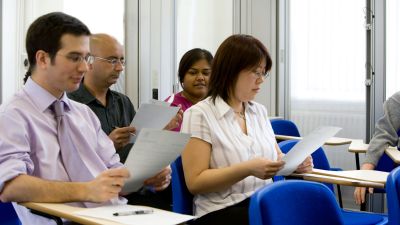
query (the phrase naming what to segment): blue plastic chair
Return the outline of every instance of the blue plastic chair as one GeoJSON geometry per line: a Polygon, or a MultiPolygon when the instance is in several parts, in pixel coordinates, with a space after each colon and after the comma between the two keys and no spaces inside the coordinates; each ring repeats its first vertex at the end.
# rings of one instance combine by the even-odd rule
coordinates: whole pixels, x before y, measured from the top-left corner
{"type": "Polygon", "coordinates": [[[348,225],[364,225],[377,224],[382,225],[387,223],[387,217],[383,215],[360,212],[345,211],[339,207],[333,194],[325,185],[315,182],[299,180],[289,180],[287,181],[279,181],[266,186],[255,193],[251,198],[249,210],[249,219],[250,225],[290,225],[294,224],[299,225],[339,225],[343,224],[348,225]]]}
{"type": "MultiPolygon", "coordinates": [[[[314,167],[318,169],[338,171],[342,169],[335,168],[331,168],[329,164],[329,162],[326,156],[322,147],[318,149],[311,155],[313,159],[314,167]]],[[[288,153],[293,146],[299,141],[297,140],[285,140],[287,141],[283,141],[278,144],[283,153],[288,153]]],[[[343,207],[341,194],[340,185],[337,185],[338,194],[339,204],[341,208],[343,207]]],[[[326,183],[325,184],[334,194],[334,188],[332,184],[326,183]]]]}
{"type": "Polygon", "coordinates": [[[274,133],[278,135],[284,135],[291,136],[300,137],[300,133],[295,123],[289,120],[281,119],[273,119],[271,120],[270,120],[274,133]]]}
{"type": "MultiPolygon", "coordinates": [[[[387,172],[391,173],[390,172],[397,167],[394,161],[385,153],[383,153],[383,154],[379,160],[375,170],[387,172]]],[[[375,190],[374,188],[374,193],[384,193],[386,192],[385,189],[376,188],[375,190]]],[[[400,138],[400,129],[397,133],[400,138]]]]}
{"type": "Polygon", "coordinates": [[[185,181],[181,158],[180,156],[171,164],[172,174],[172,196],[173,204],[172,206],[173,212],[191,215],[193,214],[193,196],[189,191],[187,188],[185,181]]]}
{"type": "Polygon", "coordinates": [[[249,219],[250,225],[322,225],[338,225],[345,224],[339,207],[331,191],[325,186],[319,183],[299,180],[288,180],[275,182],[265,187],[253,194],[250,201],[249,214],[249,219]]]}
{"type": "MultiPolygon", "coordinates": [[[[289,120],[281,119],[272,119],[270,120],[274,133],[275,134],[280,135],[284,135],[291,136],[300,137],[300,133],[295,123],[289,120]]],[[[272,178],[274,182],[282,180],[284,180],[284,176],[275,176],[272,178]]],[[[282,141],[281,140],[277,140],[278,143],[282,141]]]]}
{"type": "Polygon", "coordinates": [[[10,203],[6,203],[0,202],[0,224],[3,225],[21,225],[21,223],[16,213],[12,204],[10,203]]]}
{"type": "Polygon", "coordinates": [[[391,225],[399,225],[400,223],[400,167],[394,169],[389,175],[387,179],[386,186],[387,197],[388,211],[388,224],[391,225]]]}

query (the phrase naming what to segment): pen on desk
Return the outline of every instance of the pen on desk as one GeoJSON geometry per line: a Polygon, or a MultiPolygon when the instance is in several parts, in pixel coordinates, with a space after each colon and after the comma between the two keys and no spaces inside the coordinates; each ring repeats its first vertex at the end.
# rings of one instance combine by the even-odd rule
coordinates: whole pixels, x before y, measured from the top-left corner
{"type": "Polygon", "coordinates": [[[136,210],[132,211],[118,212],[112,214],[115,216],[122,216],[135,215],[150,214],[154,212],[154,210],[152,209],[146,209],[142,210],[136,210]]]}

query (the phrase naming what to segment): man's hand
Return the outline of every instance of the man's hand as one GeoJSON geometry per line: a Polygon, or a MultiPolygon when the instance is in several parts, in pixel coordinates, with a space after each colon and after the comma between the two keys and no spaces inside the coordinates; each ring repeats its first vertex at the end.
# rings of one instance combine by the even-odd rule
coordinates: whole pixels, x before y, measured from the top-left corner
{"type": "Polygon", "coordinates": [[[171,170],[170,166],[168,166],[159,172],[159,173],[152,177],[144,181],[144,185],[148,186],[152,186],[156,191],[160,191],[166,189],[169,185],[171,181],[171,174],[172,170],[171,170]]]}
{"type": "MultiPolygon", "coordinates": [[[[354,197],[356,204],[361,205],[359,204],[365,203],[365,199],[367,188],[363,187],[356,187],[354,193],[354,197]]],[[[370,163],[364,163],[361,168],[361,170],[374,170],[375,166],[374,164],[370,163]]],[[[368,192],[371,193],[373,193],[373,188],[368,188],[368,192]]]]}
{"type": "Polygon", "coordinates": [[[129,172],[126,168],[114,168],[116,169],[111,169],[104,171],[93,180],[87,183],[87,197],[88,201],[93,202],[100,203],[105,202],[113,198],[118,197],[121,190],[125,183],[126,179],[130,177],[129,172]]]}
{"type": "Polygon", "coordinates": [[[119,149],[123,147],[128,144],[130,139],[131,135],[135,135],[136,129],[135,127],[121,127],[123,128],[116,127],[109,135],[109,137],[113,142],[116,149],[119,149]]]}

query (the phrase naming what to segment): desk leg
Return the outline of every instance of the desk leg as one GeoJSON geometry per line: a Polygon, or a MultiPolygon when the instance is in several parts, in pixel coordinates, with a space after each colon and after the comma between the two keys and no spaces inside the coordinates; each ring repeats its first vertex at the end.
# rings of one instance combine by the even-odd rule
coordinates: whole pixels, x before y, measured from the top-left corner
{"type": "Polygon", "coordinates": [[[355,153],[356,167],[357,170],[360,170],[360,166],[359,153],[355,153]]]}
{"type": "MultiPolygon", "coordinates": [[[[359,153],[355,153],[356,167],[357,170],[360,170],[360,166],[359,153]]],[[[366,211],[366,203],[362,203],[360,206],[360,210],[362,211],[366,211]]],[[[365,199],[367,196],[366,194],[365,199]]]]}
{"type": "Polygon", "coordinates": [[[46,218],[50,219],[55,221],[57,225],[63,225],[63,223],[62,219],[56,216],[55,216],[48,214],[47,214],[43,212],[38,211],[31,209],[29,210],[34,214],[45,217],[46,218]]]}

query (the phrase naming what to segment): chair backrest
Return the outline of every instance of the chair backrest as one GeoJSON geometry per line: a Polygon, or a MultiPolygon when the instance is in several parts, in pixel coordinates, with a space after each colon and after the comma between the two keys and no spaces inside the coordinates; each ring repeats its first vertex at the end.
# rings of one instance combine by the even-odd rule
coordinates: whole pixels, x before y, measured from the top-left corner
{"type": "Polygon", "coordinates": [[[3,225],[21,225],[21,223],[16,213],[12,204],[10,203],[6,203],[0,202],[0,224],[3,225]]]}
{"type": "Polygon", "coordinates": [[[269,122],[271,122],[272,127],[275,134],[282,135],[293,136],[300,137],[300,134],[298,129],[294,122],[290,121],[291,120],[279,119],[273,119],[269,122]]]}
{"type": "Polygon", "coordinates": [[[389,175],[387,179],[386,186],[387,199],[388,211],[388,224],[391,225],[399,225],[400,223],[400,167],[398,167],[392,171],[389,175]]]}
{"type": "MultiPolygon", "coordinates": [[[[314,166],[314,167],[320,169],[328,170],[330,169],[330,165],[326,155],[322,147],[319,147],[312,155],[314,166]]],[[[283,153],[288,153],[293,146],[297,143],[298,143],[298,140],[285,140],[287,141],[283,141],[278,144],[283,153]]]]}
{"type": "Polygon", "coordinates": [[[185,181],[181,157],[179,157],[171,164],[172,172],[172,193],[173,205],[172,207],[174,212],[179,213],[191,215],[193,214],[193,196],[189,191],[187,188],[185,181]]]}
{"type": "MultiPolygon", "coordinates": [[[[326,170],[330,170],[331,168],[329,162],[325,153],[322,147],[320,147],[311,155],[313,159],[314,168],[326,170]]],[[[298,143],[298,140],[285,140],[287,141],[283,141],[278,144],[282,152],[286,154],[287,153],[288,153],[293,146],[297,143],[298,143]]],[[[332,184],[324,184],[328,187],[333,191],[334,191],[334,188],[332,184]]]]}
{"type": "Polygon", "coordinates": [[[250,225],[290,225],[294,224],[299,225],[337,225],[344,224],[340,209],[333,194],[328,188],[321,184],[314,182],[299,180],[290,180],[286,181],[278,181],[264,187],[252,195],[249,208],[249,219],[250,225]]]}

